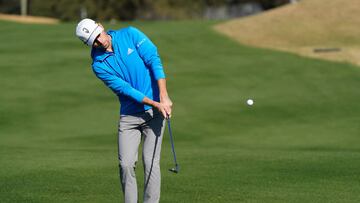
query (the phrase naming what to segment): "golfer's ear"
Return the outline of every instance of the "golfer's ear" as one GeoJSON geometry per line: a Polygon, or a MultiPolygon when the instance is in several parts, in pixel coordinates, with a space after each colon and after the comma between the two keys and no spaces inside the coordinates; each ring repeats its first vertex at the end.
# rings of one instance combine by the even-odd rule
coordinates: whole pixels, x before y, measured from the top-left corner
{"type": "Polygon", "coordinates": [[[100,23],[97,24],[104,29],[103,25],[100,23]]]}

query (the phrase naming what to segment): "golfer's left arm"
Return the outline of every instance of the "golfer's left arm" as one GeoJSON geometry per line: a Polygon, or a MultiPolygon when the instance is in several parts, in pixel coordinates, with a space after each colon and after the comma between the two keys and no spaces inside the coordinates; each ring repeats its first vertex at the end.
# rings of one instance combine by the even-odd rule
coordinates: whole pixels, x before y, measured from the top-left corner
{"type": "Polygon", "coordinates": [[[135,28],[131,27],[130,30],[132,33],[133,41],[140,56],[143,60],[146,65],[150,68],[154,76],[157,81],[159,89],[160,103],[165,110],[167,115],[170,117],[172,112],[172,106],[173,104],[169,96],[167,91],[165,74],[163,68],[157,49],[157,48],[145,34],[135,28]]]}
{"type": "Polygon", "coordinates": [[[164,78],[157,80],[159,88],[160,96],[160,103],[162,103],[163,104],[165,109],[168,116],[171,117],[172,110],[172,106],[173,104],[169,96],[168,95],[166,85],[166,79],[164,78]]]}

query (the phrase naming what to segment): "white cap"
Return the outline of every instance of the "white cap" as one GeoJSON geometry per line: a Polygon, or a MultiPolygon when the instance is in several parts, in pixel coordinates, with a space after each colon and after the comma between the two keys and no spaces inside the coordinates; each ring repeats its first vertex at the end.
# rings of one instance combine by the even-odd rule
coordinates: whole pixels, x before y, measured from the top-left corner
{"type": "Polygon", "coordinates": [[[79,39],[89,46],[92,46],[97,36],[104,30],[103,27],[98,24],[93,20],[86,18],[79,22],[76,28],[76,36],[80,38],[79,39]]]}

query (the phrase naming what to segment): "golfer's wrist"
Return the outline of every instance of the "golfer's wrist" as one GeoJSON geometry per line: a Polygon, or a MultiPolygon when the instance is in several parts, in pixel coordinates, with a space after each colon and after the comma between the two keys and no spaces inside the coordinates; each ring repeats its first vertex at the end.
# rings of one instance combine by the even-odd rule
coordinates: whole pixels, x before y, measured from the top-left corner
{"type": "Polygon", "coordinates": [[[157,104],[155,103],[158,103],[146,97],[144,97],[144,100],[143,98],[142,103],[153,107],[156,107],[157,104]]]}
{"type": "Polygon", "coordinates": [[[160,103],[152,100],[150,106],[151,106],[157,109],[160,109],[160,103]]]}
{"type": "Polygon", "coordinates": [[[162,91],[164,92],[160,92],[160,99],[167,99],[169,97],[167,91],[162,91]]]}

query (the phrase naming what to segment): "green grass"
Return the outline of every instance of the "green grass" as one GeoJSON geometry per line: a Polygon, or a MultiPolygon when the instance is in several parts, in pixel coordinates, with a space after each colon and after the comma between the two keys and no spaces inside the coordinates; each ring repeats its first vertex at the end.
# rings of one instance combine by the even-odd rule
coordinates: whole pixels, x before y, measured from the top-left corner
{"type": "MultiPolygon", "coordinates": [[[[133,24],[149,35],[158,46],[168,76],[168,88],[174,103],[173,130],[178,158],[182,173],[175,175],[166,171],[173,166],[169,139],[167,133],[162,148],[162,202],[360,202],[360,195],[360,124],[360,68],[351,65],[314,60],[284,53],[245,47],[212,31],[213,22],[138,22],[133,24]],[[249,107],[245,104],[246,98],[254,98],[255,106],[249,107]]],[[[0,83],[0,202],[118,202],[122,198],[118,176],[116,136],[119,105],[116,98],[93,74],[90,67],[89,51],[74,35],[75,24],[62,24],[54,26],[28,25],[0,22],[2,41],[0,45],[1,76],[0,83]]],[[[140,162],[137,169],[139,190],[141,195],[143,185],[142,166],[140,162]]],[[[125,25],[105,25],[117,28],[125,25]]]]}

